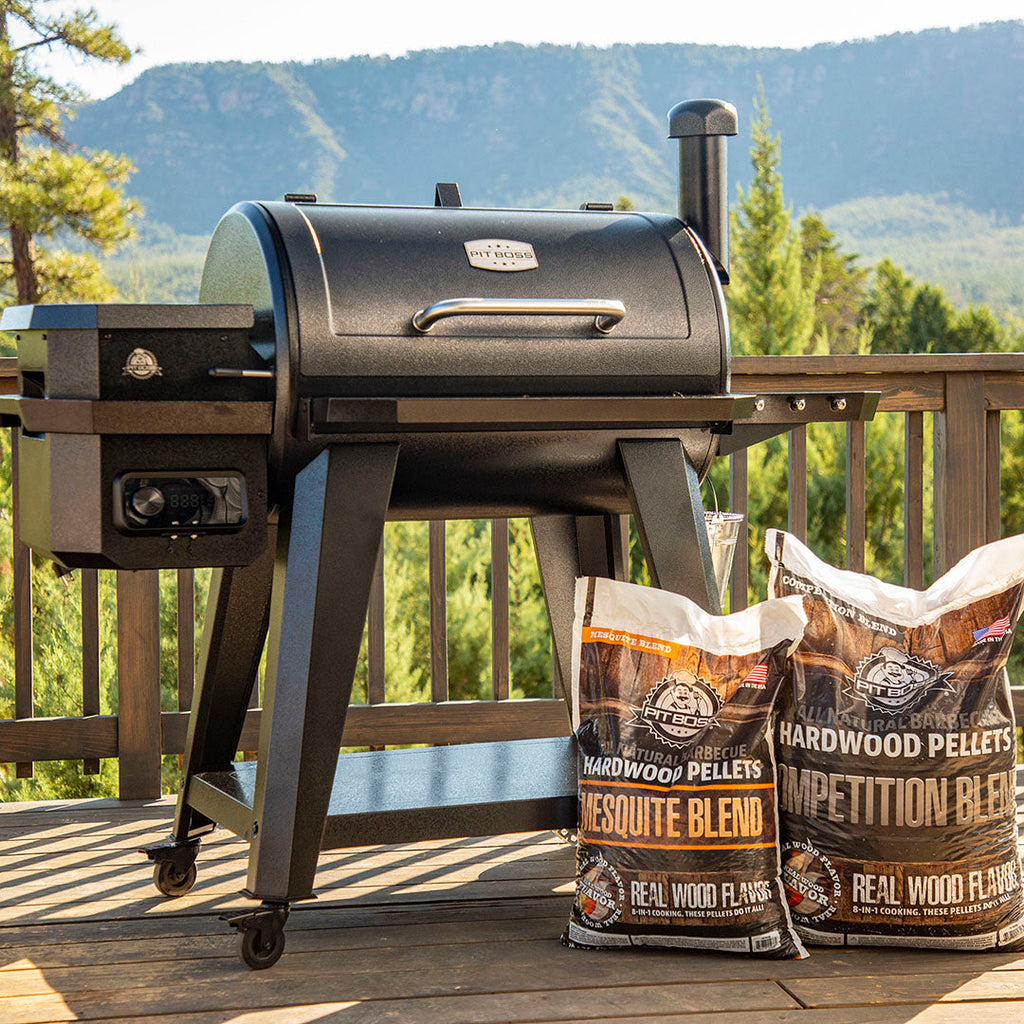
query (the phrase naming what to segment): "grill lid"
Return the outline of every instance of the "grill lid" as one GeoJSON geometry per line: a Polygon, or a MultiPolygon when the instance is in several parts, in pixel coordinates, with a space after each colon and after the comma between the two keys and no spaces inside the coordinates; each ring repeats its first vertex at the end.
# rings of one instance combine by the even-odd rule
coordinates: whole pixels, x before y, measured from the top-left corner
{"type": "Polygon", "coordinates": [[[339,206],[289,203],[242,203],[225,215],[211,243],[201,287],[201,301],[249,302],[285,325],[298,392],[309,396],[491,395],[722,394],[728,387],[728,341],[717,283],[703,247],[676,218],[653,214],[486,210],[457,208],[339,206]]]}

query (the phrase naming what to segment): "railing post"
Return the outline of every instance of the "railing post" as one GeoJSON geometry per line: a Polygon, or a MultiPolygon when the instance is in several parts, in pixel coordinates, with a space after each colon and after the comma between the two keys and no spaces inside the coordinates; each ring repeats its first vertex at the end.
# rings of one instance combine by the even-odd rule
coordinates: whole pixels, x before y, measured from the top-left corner
{"type": "MultiPolygon", "coordinates": [[[[100,641],[99,590],[98,571],[94,569],[85,569],[80,571],[82,667],[83,691],[82,710],[83,716],[100,715],[100,641]]],[[[101,770],[100,759],[88,758],[83,761],[83,774],[99,774],[101,770]]]]}
{"type": "MultiPolygon", "coordinates": [[[[32,562],[30,549],[21,541],[20,518],[20,504],[17,499],[19,474],[17,430],[10,431],[11,443],[13,518],[13,618],[14,638],[15,718],[30,718],[34,716],[32,582],[32,562]]],[[[16,767],[16,779],[31,778],[33,774],[32,762],[17,762],[16,767]]]]}
{"type": "Polygon", "coordinates": [[[729,456],[729,496],[730,510],[745,517],[737,544],[732,569],[729,592],[729,605],[730,613],[745,609],[748,605],[749,541],[748,492],[748,464],[747,449],[741,449],[729,456]]]}
{"type": "Polygon", "coordinates": [[[941,575],[970,551],[986,542],[986,416],[983,374],[979,372],[947,372],[945,376],[945,409],[934,416],[934,491],[935,575],[941,575]]]}
{"type": "Polygon", "coordinates": [[[904,501],[904,586],[923,589],[924,539],[924,413],[919,411],[910,411],[905,414],[904,501]]]}
{"type": "Polygon", "coordinates": [[[161,795],[160,631],[159,574],[157,570],[140,571],[118,571],[117,579],[118,668],[118,727],[119,795],[121,800],[154,799],[161,795]]]}
{"type": "Polygon", "coordinates": [[[492,667],[492,695],[495,700],[508,699],[510,687],[509,580],[509,526],[507,518],[491,520],[491,603],[492,667]]]}
{"type": "Polygon", "coordinates": [[[1000,539],[1001,533],[1001,412],[997,409],[986,411],[986,542],[990,543],[1000,539]]]}
{"type": "Polygon", "coordinates": [[[428,576],[430,619],[430,664],[431,700],[435,702],[448,700],[449,691],[447,640],[447,592],[446,569],[446,524],[442,519],[429,522],[428,533],[428,576]]]}
{"type": "Polygon", "coordinates": [[[865,424],[862,420],[846,423],[846,483],[847,487],[846,504],[846,568],[856,572],[865,572],[866,524],[866,485],[865,424]]]}
{"type": "MultiPolygon", "coordinates": [[[[382,538],[375,565],[368,606],[367,623],[367,682],[366,703],[372,705],[385,703],[386,697],[384,561],[384,542],[382,538]]],[[[385,746],[381,744],[370,745],[370,750],[384,750],[385,746]]]]}
{"type": "Polygon", "coordinates": [[[788,435],[788,531],[804,543],[807,539],[807,427],[805,423],[793,428],[788,435]]]}

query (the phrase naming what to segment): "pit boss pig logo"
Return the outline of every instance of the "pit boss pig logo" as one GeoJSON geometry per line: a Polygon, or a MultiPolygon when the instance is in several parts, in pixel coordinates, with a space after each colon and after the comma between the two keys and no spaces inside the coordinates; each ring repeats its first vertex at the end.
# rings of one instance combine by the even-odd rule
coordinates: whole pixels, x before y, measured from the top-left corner
{"type": "Polygon", "coordinates": [[[470,265],[479,269],[507,272],[524,271],[539,268],[538,260],[532,245],[525,242],[502,239],[482,239],[463,242],[470,265]]]}
{"type": "Polygon", "coordinates": [[[703,680],[687,672],[676,672],[662,679],[647,695],[642,706],[636,710],[634,722],[643,726],[665,745],[678,748],[684,747],[702,734],[715,720],[723,705],[719,694],[703,680]]]}
{"type": "Polygon", "coordinates": [[[147,380],[153,377],[162,375],[162,370],[155,355],[150,351],[140,347],[133,350],[128,357],[122,371],[123,375],[129,376],[138,380],[147,380]]]}
{"type": "Polygon", "coordinates": [[[908,710],[921,701],[926,693],[937,686],[949,690],[945,683],[952,673],[941,669],[930,661],[909,654],[896,648],[887,646],[861,660],[847,692],[870,707],[893,715],[908,710]]]}

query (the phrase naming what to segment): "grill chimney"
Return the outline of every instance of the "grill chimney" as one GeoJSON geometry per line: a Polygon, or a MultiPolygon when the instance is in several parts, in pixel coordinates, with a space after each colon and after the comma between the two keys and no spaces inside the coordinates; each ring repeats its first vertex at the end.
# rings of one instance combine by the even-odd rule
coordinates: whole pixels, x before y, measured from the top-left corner
{"type": "Polygon", "coordinates": [[[715,261],[719,277],[724,285],[729,282],[727,164],[725,136],[737,135],[737,111],[731,103],[715,99],[697,99],[680,102],[669,112],[669,137],[679,139],[679,219],[696,232],[715,261]]]}

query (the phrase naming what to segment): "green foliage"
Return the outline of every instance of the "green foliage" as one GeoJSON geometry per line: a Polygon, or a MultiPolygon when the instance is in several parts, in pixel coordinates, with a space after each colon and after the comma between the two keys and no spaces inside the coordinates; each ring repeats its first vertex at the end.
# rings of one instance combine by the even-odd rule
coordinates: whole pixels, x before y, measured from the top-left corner
{"type": "Polygon", "coordinates": [[[821,274],[819,258],[812,256],[810,273],[803,272],[800,234],[791,227],[791,211],[785,206],[779,167],[780,138],[772,132],[767,102],[761,87],[755,106],[756,115],[752,125],[751,161],[755,173],[748,192],[739,191],[739,203],[732,216],[731,239],[731,277],[728,300],[733,347],[738,354],[799,354],[817,350],[821,344],[814,337],[814,305],[821,274]]]}
{"type": "Polygon", "coordinates": [[[1013,323],[1002,324],[989,308],[974,306],[957,312],[940,286],[929,283],[919,283],[886,258],[875,269],[874,278],[861,312],[861,326],[870,340],[871,351],[877,353],[922,352],[966,352],[1011,351],[1019,348],[1024,337],[1013,323]]]}
{"type": "Polygon", "coordinates": [[[801,244],[801,271],[805,287],[809,288],[816,282],[813,335],[818,340],[818,346],[832,354],[851,354],[863,351],[867,340],[859,320],[869,271],[858,265],[857,254],[844,253],[836,236],[826,225],[820,214],[812,212],[802,217],[799,225],[801,244]]]}
{"type": "Polygon", "coordinates": [[[862,311],[863,320],[871,333],[871,351],[875,353],[892,353],[906,351],[906,336],[913,296],[913,283],[901,269],[888,259],[884,259],[876,268],[873,283],[862,311]]]}
{"type": "Polygon", "coordinates": [[[989,306],[1004,321],[1024,317],[1024,226],[1017,217],[1007,217],[994,211],[979,212],[945,194],[906,194],[893,196],[856,199],[827,208],[823,215],[836,233],[861,252],[866,263],[892,262],[914,276],[940,286],[954,307],[989,306]]]}
{"type": "Polygon", "coordinates": [[[38,239],[53,240],[60,232],[77,236],[101,252],[109,251],[131,234],[130,218],[138,212],[138,205],[123,196],[122,189],[132,168],[128,159],[105,152],[71,152],[65,145],[61,123],[84,96],[35,71],[31,60],[38,49],[59,44],[83,58],[118,63],[126,62],[131,54],[112,26],[98,24],[95,10],[50,14],[43,2],[28,3],[0,0],[0,224],[6,232],[6,247],[0,247],[0,301],[30,302],[109,299],[112,294],[93,255],[78,254],[72,259],[58,250],[37,249],[38,239]],[[10,36],[11,28],[20,28],[29,41],[13,43],[10,36]]]}

